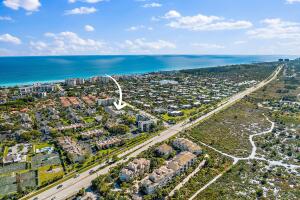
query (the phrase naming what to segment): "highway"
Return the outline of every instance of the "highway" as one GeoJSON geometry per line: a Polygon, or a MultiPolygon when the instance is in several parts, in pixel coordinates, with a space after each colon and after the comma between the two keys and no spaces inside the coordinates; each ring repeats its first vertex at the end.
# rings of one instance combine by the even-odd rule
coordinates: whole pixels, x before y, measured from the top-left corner
{"type": "MultiPolygon", "coordinates": [[[[246,89],[246,90],[234,95],[225,102],[215,109],[205,114],[194,121],[190,122],[188,119],[170,127],[156,136],[128,150],[123,153],[118,155],[119,158],[123,158],[117,162],[106,166],[102,163],[95,167],[90,170],[95,170],[95,171],[102,167],[104,167],[95,173],[91,174],[87,171],[82,173],[76,178],[72,178],[62,183],[62,187],[58,188],[55,186],[29,199],[48,200],[54,199],[57,200],[63,200],[75,194],[82,188],[86,188],[90,187],[93,179],[97,178],[98,175],[102,175],[108,173],[110,169],[116,166],[117,164],[127,162],[131,158],[135,157],[142,152],[148,149],[152,146],[163,141],[168,139],[174,136],[180,132],[193,126],[201,121],[206,119],[222,110],[231,105],[237,101],[257,90],[263,87],[276,78],[282,69],[284,65],[280,65],[272,74],[269,78],[250,88],[246,89]]],[[[26,197],[22,198],[26,200],[26,197]]]]}

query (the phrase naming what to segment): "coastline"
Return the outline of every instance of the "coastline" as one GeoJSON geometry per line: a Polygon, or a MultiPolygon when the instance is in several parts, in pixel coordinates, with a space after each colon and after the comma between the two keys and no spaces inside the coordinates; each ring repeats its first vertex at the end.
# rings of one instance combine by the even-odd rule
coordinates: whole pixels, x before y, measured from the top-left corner
{"type": "Polygon", "coordinates": [[[67,79],[78,78],[86,79],[97,76],[112,75],[120,76],[129,75],[140,75],[144,74],[195,69],[199,69],[215,67],[221,67],[233,65],[252,64],[256,63],[273,62],[277,61],[277,56],[251,56],[219,55],[198,55],[164,55],[154,56],[150,55],[136,56],[69,56],[65,57],[61,56],[26,57],[23,61],[24,57],[19,57],[21,60],[17,58],[13,59],[7,57],[1,60],[0,57],[0,62],[3,67],[0,70],[3,71],[2,78],[2,83],[0,80],[0,87],[3,88],[19,87],[31,85],[38,83],[45,84],[50,83],[54,84],[63,82],[67,79]],[[18,81],[9,81],[11,80],[20,80],[18,81]]]}
{"type": "MultiPolygon", "coordinates": [[[[0,84],[0,88],[6,88],[19,87],[23,87],[30,86],[36,84],[56,84],[65,82],[65,80],[70,79],[77,79],[75,78],[88,79],[94,77],[99,77],[104,76],[107,74],[103,74],[99,75],[89,76],[76,77],[72,77],[64,79],[58,80],[48,80],[34,81],[15,83],[0,84]]],[[[215,66],[207,66],[191,68],[185,68],[170,70],[165,70],[153,71],[136,73],[132,73],[116,74],[109,74],[107,75],[116,76],[129,76],[142,75],[154,73],[159,73],[172,72],[184,70],[202,69],[211,68],[226,67],[230,66],[241,65],[252,64],[261,63],[276,62],[276,61],[256,62],[254,61],[249,63],[231,64],[215,66]]]]}

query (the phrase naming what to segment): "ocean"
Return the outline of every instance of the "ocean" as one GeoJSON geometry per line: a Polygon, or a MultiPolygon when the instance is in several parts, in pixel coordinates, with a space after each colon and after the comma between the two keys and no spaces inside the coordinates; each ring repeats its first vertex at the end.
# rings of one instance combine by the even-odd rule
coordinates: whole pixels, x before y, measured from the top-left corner
{"type": "Polygon", "coordinates": [[[94,76],[98,76],[107,74],[112,75],[137,74],[151,72],[175,70],[198,68],[211,67],[235,64],[239,64],[259,62],[270,61],[275,61],[281,56],[257,56],[203,55],[133,55],[127,56],[129,55],[113,55],[111,56],[46,56],[24,57],[0,57],[0,86],[8,86],[23,85],[27,84],[59,81],[69,78],[86,78],[94,76]]]}

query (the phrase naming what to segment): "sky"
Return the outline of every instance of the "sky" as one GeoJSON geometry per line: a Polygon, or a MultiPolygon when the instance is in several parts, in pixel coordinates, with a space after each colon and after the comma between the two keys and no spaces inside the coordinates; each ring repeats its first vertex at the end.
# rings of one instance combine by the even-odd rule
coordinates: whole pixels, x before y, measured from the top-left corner
{"type": "Polygon", "coordinates": [[[0,56],[28,56],[51,55],[94,55],[137,54],[216,54],[255,55],[300,55],[300,0],[0,0],[0,56]]]}

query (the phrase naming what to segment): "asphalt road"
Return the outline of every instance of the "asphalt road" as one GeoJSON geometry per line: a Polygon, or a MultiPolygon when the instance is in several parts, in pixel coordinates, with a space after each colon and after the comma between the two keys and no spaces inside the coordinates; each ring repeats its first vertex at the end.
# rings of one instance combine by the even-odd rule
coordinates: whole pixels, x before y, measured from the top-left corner
{"type": "MultiPolygon", "coordinates": [[[[93,179],[97,178],[97,176],[108,173],[110,169],[116,166],[117,164],[127,162],[131,158],[135,157],[142,152],[148,149],[152,146],[165,140],[175,135],[185,129],[189,128],[194,125],[203,120],[206,119],[220,111],[253,92],[264,86],[276,78],[283,66],[283,65],[277,68],[272,74],[272,78],[265,80],[261,82],[255,86],[245,90],[235,95],[230,98],[225,102],[215,109],[208,113],[198,118],[197,120],[190,122],[186,120],[175,125],[170,127],[156,136],[146,141],[145,142],[130,149],[121,154],[117,155],[120,157],[124,157],[124,158],[115,163],[109,165],[100,170],[95,173],[91,174],[87,171],[82,173],[76,178],[72,178],[62,183],[62,187],[58,188],[56,186],[49,189],[29,199],[50,200],[54,198],[56,200],[63,200],[75,194],[82,188],[86,188],[90,187],[93,179]],[[123,156],[127,155],[126,157],[123,156]]],[[[90,170],[96,170],[106,165],[102,163],[97,166],[90,170]]]]}

